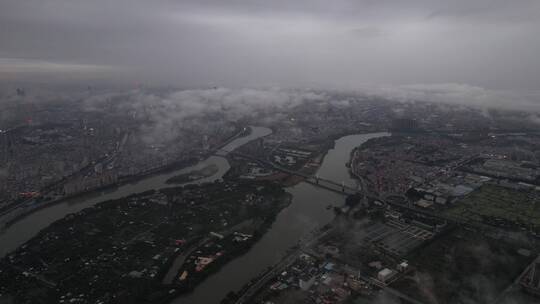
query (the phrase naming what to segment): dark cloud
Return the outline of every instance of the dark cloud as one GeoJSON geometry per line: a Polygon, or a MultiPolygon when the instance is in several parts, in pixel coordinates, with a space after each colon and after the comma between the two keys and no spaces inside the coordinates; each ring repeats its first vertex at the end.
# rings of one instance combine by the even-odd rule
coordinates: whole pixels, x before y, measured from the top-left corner
{"type": "Polygon", "coordinates": [[[79,0],[3,0],[0,6],[0,80],[27,80],[31,78],[44,78],[44,73],[66,75],[52,79],[67,81],[75,74],[74,80],[102,78],[112,82],[136,82],[190,86],[220,85],[242,87],[258,85],[350,87],[365,83],[399,85],[423,83],[461,83],[494,89],[537,89],[540,84],[540,61],[536,58],[540,50],[540,2],[532,0],[503,1],[499,0],[467,0],[445,1],[440,0],[386,1],[362,0],[309,1],[181,0],[106,0],[85,1],[79,0]],[[13,67],[6,73],[5,61],[14,60],[45,63],[33,74],[28,63],[21,63],[21,72],[13,67]],[[84,73],[74,70],[78,66],[84,73]],[[95,77],[87,76],[90,71],[95,77]]]}

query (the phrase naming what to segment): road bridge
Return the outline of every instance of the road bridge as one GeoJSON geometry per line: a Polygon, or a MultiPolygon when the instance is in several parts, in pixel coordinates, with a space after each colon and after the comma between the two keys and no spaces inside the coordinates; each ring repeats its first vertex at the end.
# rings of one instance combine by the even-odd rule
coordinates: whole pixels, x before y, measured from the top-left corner
{"type": "Polygon", "coordinates": [[[310,175],[300,172],[288,169],[280,166],[276,164],[265,159],[261,159],[251,155],[232,151],[229,155],[237,156],[251,160],[256,162],[267,168],[273,169],[273,170],[286,173],[290,175],[299,176],[304,178],[306,182],[318,187],[338,193],[346,195],[350,195],[358,193],[360,189],[346,185],[343,181],[341,184],[337,182],[319,177],[310,175]]]}

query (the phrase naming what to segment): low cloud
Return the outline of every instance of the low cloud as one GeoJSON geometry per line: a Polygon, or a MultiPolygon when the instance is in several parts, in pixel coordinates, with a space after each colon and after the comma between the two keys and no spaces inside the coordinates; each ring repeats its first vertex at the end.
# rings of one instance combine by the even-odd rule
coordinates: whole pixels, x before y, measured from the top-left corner
{"type": "Polygon", "coordinates": [[[374,86],[364,85],[355,90],[360,94],[366,94],[371,96],[382,97],[391,100],[402,102],[422,101],[455,105],[471,106],[485,109],[490,108],[521,111],[529,111],[540,112],[540,91],[519,92],[491,90],[480,87],[464,84],[446,83],[444,84],[423,84],[392,86],[374,86]]]}
{"type": "MultiPolygon", "coordinates": [[[[323,93],[319,93],[309,90],[285,90],[277,88],[265,89],[238,89],[217,88],[213,89],[205,89],[176,91],[162,95],[136,90],[123,95],[123,99],[130,100],[120,105],[124,111],[131,112],[142,117],[146,123],[141,126],[142,137],[145,142],[153,142],[157,140],[165,142],[175,139],[179,134],[179,130],[189,125],[193,127],[201,118],[207,118],[213,115],[217,115],[225,121],[234,122],[247,117],[251,117],[271,109],[279,109],[279,111],[285,111],[306,101],[324,101],[330,99],[323,93]]],[[[118,95],[112,94],[106,94],[88,98],[84,102],[84,108],[89,111],[100,111],[107,102],[118,95]]],[[[279,113],[275,117],[267,116],[266,123],[271,123],[272,119],[283,118],[279,113]]],[[[212,123],[212,118],[205,119],[206,123],[212,123]]]]}

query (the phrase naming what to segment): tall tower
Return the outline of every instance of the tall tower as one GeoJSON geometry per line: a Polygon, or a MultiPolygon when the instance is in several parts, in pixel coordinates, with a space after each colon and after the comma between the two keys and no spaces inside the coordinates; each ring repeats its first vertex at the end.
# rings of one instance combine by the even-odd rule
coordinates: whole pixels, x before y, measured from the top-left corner
{"type": "Polygon", "coordinates": [[[0,130],[0,167],[1,167],[7,164],[9,160],[9,144],[8,133],[9,132],[0,130]]]}
{"type": "Polygon", "coordinates": [[[203,150],[208,150],[210,147],[209,143],[209,139],[208,135],[204,135],[203,138],[203,150]]]}

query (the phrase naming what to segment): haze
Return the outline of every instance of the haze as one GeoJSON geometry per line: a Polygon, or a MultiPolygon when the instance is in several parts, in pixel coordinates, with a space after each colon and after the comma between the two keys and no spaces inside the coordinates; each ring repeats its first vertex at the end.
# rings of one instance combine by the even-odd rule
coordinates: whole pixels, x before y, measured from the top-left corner
{"type": "Polygon", "coordinates": [[[5,0],[0,3],[0,81],[11,82],[103,83],[196,86],[217,86],[240,87],[265,85],[312,87],[354,87],[362,85],[407,85],[453,83],[496,90],[528,92],[538,89],[540,82],[540,1],[466,0],[446,1],[436,0],[394,1],[350,0],[320,1],[240,1],[193,0],[179,1],[151,1],[133,0],[125,1],[5,0]]]}

